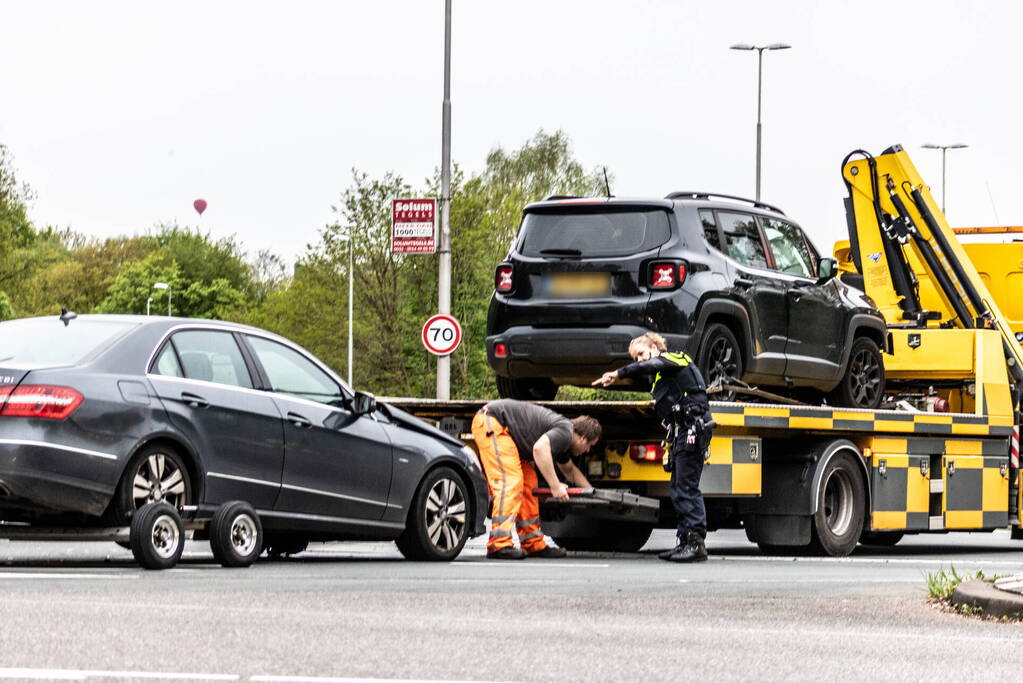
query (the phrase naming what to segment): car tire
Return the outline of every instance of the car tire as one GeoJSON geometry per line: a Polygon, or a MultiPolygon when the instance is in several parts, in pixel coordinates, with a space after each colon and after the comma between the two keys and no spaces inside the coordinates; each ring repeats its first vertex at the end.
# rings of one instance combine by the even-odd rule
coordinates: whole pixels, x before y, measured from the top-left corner
{"type": "Polygon", "coordinates": [[[819,554],[837,557],[848,556],[858,543],[863,528],[865,507],[865,487],[859,464],[849,452],[841,452],[834,455],[824,467],[818,486],[817,509],[812,518],[810,548],[819,554]]]}
{"type": "MultiPolygon", "coordinates": [[[[713,323],[705,328],[699,346],[696,358],[696,363],[708,387],[719,381],[723,381],[729,378],[741,379],[744,370],[741,348],[733,332],[723,323],[713,323]]],[[[713,400],[732,401],[737,396],[735,391],[721,391],[710,396],[713,400]]]]}
{"type": "Polygon", "coordinates": [[[874,409],[879,406],[884,396],[885,372],[882,355],[876,343],[867,337],[858,337],[853,342],[843,377],[840,383],[831,393],[832,403],[837,406],[864,409],[874,409]]]}
{"type": "Polygon", "coordinates": [[[440,561],[450,561],[460,553],[468,538],[472,511],[467,486],[459,475],[451,467],[442,466],[429,472],[420,484],[411,504],[404,531],[396,540],[396,544],[402,555],[411,560],[440,561]]]}
{"type": "Polygon", "coordinates": [[[182,554],[185,541],[185,530],[177,510],[166,502],[146,503],[136,511],[131,520],[130,531],[130,543],[133,555],[138,564],[146,569],[155,570],[167,569],[176,565],[182,554]]]}
{"type": "Polygon", "coordinates": [[[115,496],[115,512],[117,524],[127,524],[138,509],[149,503],[166,502],[178,509],[192,502],[193,498],[191,477],[183,459],[177,452],[163,445],[156,444],[143,448],[131,459],[123,474],[115,496]]]}
{"type": "Polygon", "coordinates": [[[863,531],[858,542],[862,545],[880,547],[893,547],[903,539],[904,535],[902,532],[873,531],[863,531]]]}
{"type": "Polygon", "coordinates": [[[597,552],[613,552],[630,553],[637,552],[648,542],[653,530],[653,525],[649,524],[616,520],[583,520],[569,518],[557,524],[557,534],[551,537],[562,548],[572,551],[597,552]]]}
{"type": "Polygon", "coordinates": [[[232,501],[219,506],[210,522],[209,539],[214,558],[224,567],[247,567],[252,565],[261,552],[263,538],[262,525],[256,512],[250,504],[242,501],[232,501]]]}
{"type": "Polygon", "coordinates": [[[534,378],[514,379],[497,375],[496,380],[499,397],[504,398],[509,398],[521,400],[532,400],[545,401],[554,400],[558,391],[558,386],[548,378],[534,378]]]}

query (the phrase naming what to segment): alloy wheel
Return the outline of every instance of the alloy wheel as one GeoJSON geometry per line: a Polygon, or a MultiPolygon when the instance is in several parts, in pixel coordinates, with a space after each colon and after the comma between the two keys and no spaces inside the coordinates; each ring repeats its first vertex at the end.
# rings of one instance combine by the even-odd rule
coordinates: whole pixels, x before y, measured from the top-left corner
{"type": "Polygon", "coordinates": [[[231,526],[230,539],[232,545],[237,553],[242,557],[246,557],[253,553],[256,547],[258,540],[258,531],[254,520],[247,514],[241,514],[234,521],[231,526]]]}
{"type": "Polygon", "coordinates": [[[437,481],[430,490],[425,504],[426,527],[431,543],[444,552],[452,550],[460,543],[466,527],[466,502],[460,487],[450,479],[444,478],[437,481]]]}
{"type": "Polygon", "coordinates": [[[861,349],[853,358],[850,365],[849,375],[851,395],[857,407],[873,407],[881,389],[881,369],[878,365],[874,354],[869,349],[861,349]]]}
{"type": "Polygon", "coordinates": [[[148,503],[159,502],[166,502],[174,507],[179,507],[186,503],[186,493],[185,474],[174,460],[161,453],[152,453],[140,463],[133,480],[132,493],[135,510],[148,503]]]}
{"type": "Polygon", "coordinates": [[[161,558],[168,558],[172,556],[177,552],[180,541],[179,534],[179,527],[173,518],[165,514],[158,517],[154,522],[152,528],[152,547],[154,552],[161,558]]]}
{"type": "MultiPolygon", "coordinates": [[[[726,337],[720,336],[712,341],[708,353],[707,376],[705,380],[709,386],[720,383],[724,383],[737,376],[738,370],[738,352],[726,337]]],[[[731,401],[735,396],[735,391],[722,391],[717,396],[718,400],[731,401]]]]}

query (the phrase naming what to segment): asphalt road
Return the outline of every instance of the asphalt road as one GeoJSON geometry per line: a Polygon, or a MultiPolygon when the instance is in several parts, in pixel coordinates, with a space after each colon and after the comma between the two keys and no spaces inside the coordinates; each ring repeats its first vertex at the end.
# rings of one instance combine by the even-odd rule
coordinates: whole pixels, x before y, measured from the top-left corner
{"type": "Polygon", "coordinates": [[[661,562],[651,554],[672,542],[670,532],[657,532],[643,553],[626,555],[575,554],[564,560],[486,561],[478,538],[453,564],[405,563],[390,544],[323,544],[293,559],[232,570],[216,567],[204,543],[189,543],[182,565],[161,573],[136,569],[128,552],[108,543],[0,542],[0,679],[325,681],[386,679],[502,681],[751,680],[1018,680],[1023,662],[1023,626],[980,621],[938,611],[926,604],[924,573],[951,566],[993,574],[1023,572],[1023,542],[1010,541],[1006,532],[909,538],[892,550],[861,551],[842,559],[764,557],[738,532],[718,532],[709,538],[710,561],[690,567],[661,562]]]}

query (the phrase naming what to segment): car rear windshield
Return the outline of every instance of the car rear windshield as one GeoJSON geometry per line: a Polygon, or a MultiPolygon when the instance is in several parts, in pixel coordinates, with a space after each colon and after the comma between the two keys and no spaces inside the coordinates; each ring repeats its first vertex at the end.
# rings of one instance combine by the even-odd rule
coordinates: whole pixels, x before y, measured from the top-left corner
{"type": "Polygon", "coordinates": [[[71,320],[67,326],[56,316],[51,317],[14,320],[0,323],[0,364],[25,365],[37,367],[71,365],[76,363],[132,327],[132,323],[96,320],[71,320]]]}
{"type": "Polygon", "coordinates": [[[521,230],[522,235],[519,251],[523,256],[556,257],[602,257],[623,256],[648,251],[662,245],[669,239],[670,233],[668,214],[662,210],[637,210],[610,212],[532,212],[526,214],[521,230]]]}

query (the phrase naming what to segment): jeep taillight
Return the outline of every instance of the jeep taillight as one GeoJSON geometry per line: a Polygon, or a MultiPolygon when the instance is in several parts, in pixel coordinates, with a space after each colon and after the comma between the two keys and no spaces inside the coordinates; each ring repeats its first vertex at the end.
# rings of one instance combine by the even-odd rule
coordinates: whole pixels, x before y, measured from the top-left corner
{"type": "Polygon", "coordinates": [[[495,275],[495,289],[501,293],[506,293],[512,291],[514,287],[514,279],[513,281],[514,270],[513,266],[509,264],[502,264],[497,267],[495,275]]]}
{"type": "Polygon", "coordinates": [[[0,388],[0,417],[21,417],[42,418],[62,420],[71,415],[83,403],[84,397],[79,392],[70,387],[46,385],[23,385],[15,388],[9,386],[0,388]]]}
{"type": "Polygon", "coordinates": [[[658,290],[669,290],[674,289],[682,285],[686,276],[686,267],[684,263],[680,263],[676,261],[660,262],[655,261],[649,265],[649,272],[648,285],[651,289],[658,290]]]}

